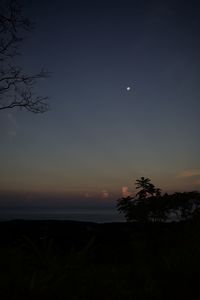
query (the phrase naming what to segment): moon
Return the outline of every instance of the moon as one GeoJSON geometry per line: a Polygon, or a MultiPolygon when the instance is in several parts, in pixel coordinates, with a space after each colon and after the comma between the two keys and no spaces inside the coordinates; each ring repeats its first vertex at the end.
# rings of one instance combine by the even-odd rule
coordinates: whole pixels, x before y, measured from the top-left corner
{"type": "Polygon", "coordinates": [[[127,91],[130,91],[131,89],[130,85],[129,87],[128,85],[126,88],[127,91]]]}

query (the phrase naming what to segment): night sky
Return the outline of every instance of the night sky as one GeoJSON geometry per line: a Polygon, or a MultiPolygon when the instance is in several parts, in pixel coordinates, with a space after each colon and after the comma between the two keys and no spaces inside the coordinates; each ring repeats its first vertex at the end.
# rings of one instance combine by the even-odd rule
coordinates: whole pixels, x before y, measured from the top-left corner
{"type": "Polygon", "coordinates": [[[1,168],[0,181],[0,205],[19,205],[32,204],[61,205],[86,203],[111,202],[122,196],[134,191],[134,181],[141,176],[150,177],[155,185],[168,192],[195,190],[200,190],[200,141],[199,137],[200,121],[200,6],[197,1],[103,1],[61,1],[36,1],[24,1],[24,12],[35,24],[33,33],[27,34],[20,51],[22,55],[17,58],[19,64],[28,72],[38,72],[42,67],[51,72],[51,77],[40,82],[36,88],[38,93],[50,97],[50,111],[44,114],[33,114],[25,111],[5,110],[0,113],[0,164],[1,168]]]}

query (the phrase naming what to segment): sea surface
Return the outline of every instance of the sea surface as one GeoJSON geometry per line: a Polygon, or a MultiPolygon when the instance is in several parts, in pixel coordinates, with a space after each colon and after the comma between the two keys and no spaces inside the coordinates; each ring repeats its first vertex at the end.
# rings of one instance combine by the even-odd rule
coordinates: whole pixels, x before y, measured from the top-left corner
{"type": "Polygon", "coordinates": [[[74,209],[70,208],[58,209],[44,209],[46,208],[40,209],[21,209],[0,209],[0,221],[19,220],[72,220],[76,221],[95,222],[99,223],[116,222],[121,222],[125,221],[123,217],[118,213],[116,209],[112,208],[101,209],[89,209],[91,208],[83,209],[74,209]]]}

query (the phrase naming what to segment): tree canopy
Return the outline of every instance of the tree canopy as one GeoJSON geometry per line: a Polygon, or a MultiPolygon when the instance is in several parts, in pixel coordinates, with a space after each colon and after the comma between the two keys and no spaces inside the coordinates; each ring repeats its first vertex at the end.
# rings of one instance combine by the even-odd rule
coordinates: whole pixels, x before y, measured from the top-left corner
{"type": "Polygon", "coordinates": [[[178,221],[182,221],[198,219],[200,215],[200,193],[196,191],[188,192],[176,192],[172,194],[161,194],[161,189],[157,188],[152,184],[150,179],[142,177],[136,180],[136,189],[139,189],[135,196],[130,196],[121,198],[117,200],[117,207],[118,211],[124,215],[125,219],[129,222],[155,222],[178,221]]]}

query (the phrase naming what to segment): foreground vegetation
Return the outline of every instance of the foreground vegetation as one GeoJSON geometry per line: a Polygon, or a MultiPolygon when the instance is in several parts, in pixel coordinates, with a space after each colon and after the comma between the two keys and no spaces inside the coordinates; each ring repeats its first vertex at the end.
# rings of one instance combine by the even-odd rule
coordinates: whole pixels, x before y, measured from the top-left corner
{"type": "Polygon", "coordinates": [[[141,224],[137,223],[119,223],[101,224],[60,221],[14,221],[0,223],[1,242],[0,253],[0,299],[34,299],[38,298],[47,299],[132,299],[184,299],[193,298],[193,293],[198,292],[198,276],[200,268],[200,223],[194,222],[141,224]]]}

